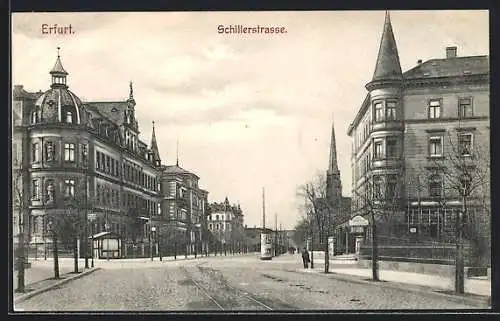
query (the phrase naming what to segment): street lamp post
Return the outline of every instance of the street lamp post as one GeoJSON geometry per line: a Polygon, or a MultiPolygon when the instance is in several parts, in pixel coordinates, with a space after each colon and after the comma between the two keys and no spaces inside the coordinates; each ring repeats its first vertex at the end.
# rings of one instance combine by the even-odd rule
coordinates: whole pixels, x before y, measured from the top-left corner
{"type": "MultiPolygon", "coordinates": [[[[106,256],[108,261],[110,260],[109,255],[109,234],[106,240],[107,242],[106,256]]],[[[107,233],[109,227],[107,221],[105,224],[105,229],[107,233]]]]}
{"type": "MultiPolygon", "coordinates": [[[[91,266],[93,269],[94,265],[94,220],[96,219],[97,215],[94,213],[89,213],[87,216],[87,217],[91,224],[91,266]]],[[[88,240],[88,235],[86,235],[86,240],[88,240]]]]}
{"type": "Polygon", "coordinates": [[[159,258],[161,262],[162,260],[162,254],[161,247],[162,249],[161,241],[161,237],[160,239],[161,235],[160,232],[161,228],[159,227],[158,226],[157,239],[157,243],[159,258]]]}
{"type": "Polygon", "coordinates": [[[94,225],[92,222],[91,229],[91,234],[92,232],[91,239],[91,252],[92,250],[91,257],[91,266],[93,269],[94,265],[94,225]]]}
{"type": "Polygon", "coordinates": [[[156,231],[156,227],[155,226],[151,226],[151,222],[150,223],[149,243],[150,253],[151,260],[152,262],[154,260],[153,256],[153,252],[152,239],[153,235],[152,234],[156,231]]]}
{"type": "Polygon", "coordinates": [[[84,224],[84,228],[85,238],[84,242],[85,246],[84,250],[85,254],[85,268],[87,269],[89,268],[88,253],[88,203],[88,185],[87,172],[85,172],[85,212],[86,218],[84,224]]]}

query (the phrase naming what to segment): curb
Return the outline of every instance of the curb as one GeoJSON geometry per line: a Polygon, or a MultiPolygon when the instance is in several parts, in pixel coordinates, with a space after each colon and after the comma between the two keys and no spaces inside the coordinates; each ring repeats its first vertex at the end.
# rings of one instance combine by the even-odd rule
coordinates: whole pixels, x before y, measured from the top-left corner
{"type": "MultiPolygon", "coordinates": [[[[374,282],[370,280],[363,279],[363,277],[349,275],[333,272],[326,274],[321,272],[317,273],[310,273],[326,277],[330,275],[334,278],[341,281],[362,284],[377,285],[383,287],[401,290],[414,293],[423,294],[429,294],[445,298],[457,303],[477,306],[483,308],[491,308],[491,296],[474,295],[478,297],[469,297],[445,293],[446,290],[432,288],[432,287],[417,285],[413,284],[399,283],[391,281],[386,281],[374,282]]],[[[291,270],[288,269],[285,271],[305,274],[309,273],[295,270],[291,270]]]]}
{"type": "Polygon", "coordinates": [[[80,278],[101,269],[100,267],[95,267],[88,270],[82,272],[73,276],[63,279],[58,282],[30,292],[22,295],[14,299],[14,304],[17,303],[24,301],[32,297],[43,293],[60,286],[69,282],[80,278]]]}

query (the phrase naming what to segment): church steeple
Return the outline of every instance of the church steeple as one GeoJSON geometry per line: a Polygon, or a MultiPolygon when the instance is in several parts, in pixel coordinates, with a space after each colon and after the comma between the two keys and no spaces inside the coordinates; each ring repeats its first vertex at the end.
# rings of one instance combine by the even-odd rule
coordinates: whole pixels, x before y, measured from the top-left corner
{"type": "Polygon", "coordinates": [[[152,125],[153,123],[152,131],[151,146],[151,150],[153,154],[153,159],[155,163],[155,165],[160,165],[161,161],[157,144],[155,133],[155,125],[154,127],[155,122],[153,120],[152,125]]]}
{"type": "Polygon", "coordinates": [[[375,69],[372,80],[367,86],[368,87],[374,83],[386,81],[402,81],[402,72],[396,43],[393,31],[390,17],[390,13],[386,11],[384,26],[379,49],[375,69]]]}
{"type": "Polygon", "coordinates": [[[340,206],[342,199],[342,187],[340,175],[340,172],[338,168],[336,148],[335,132],[334,127],[333,120],[332,122],[331,143],[330,147],[330,151],[329,166],[326,174],[326,189],[327,199],[332,206],[340,206]]]}
{"type": "Polygon", "coordinates": [[[50,72],[49,73],[51,74],[52,78],[52,82],[51,87],[53,88],[57,87],[61,88],[67,88],[66,79],[68,74],[63,67],[60,58],[60,47],[57,47],[57,58],[54,66],[50,72]]]}
{"type": "Polygon", "coordinates": [[[331,139],[330,150],[329,165],[327,173],[330,174],[338,174],[339,172],[337,161],[336,145],[335,134],[334,125],[332,120],[332,126],[331,139]]]}

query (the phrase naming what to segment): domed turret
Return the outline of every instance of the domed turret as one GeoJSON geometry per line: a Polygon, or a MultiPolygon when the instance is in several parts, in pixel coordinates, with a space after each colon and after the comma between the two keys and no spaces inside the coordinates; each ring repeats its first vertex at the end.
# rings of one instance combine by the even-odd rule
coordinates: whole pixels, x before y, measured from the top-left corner
{"type": "Polygon", "coordinates": [[[35,108],[33,120],[36,122],[53,123],[59,122],[80,124],[83,120],[81,118],[82,110],[82,102],[76,95],[69,90],[66,83],[66,79],[68,74],[62,65],[59,53],[59,46],[56,63],[50,72],[52,79],[51,89],[42,94],[37,100],[35,104],[35,108]]]}

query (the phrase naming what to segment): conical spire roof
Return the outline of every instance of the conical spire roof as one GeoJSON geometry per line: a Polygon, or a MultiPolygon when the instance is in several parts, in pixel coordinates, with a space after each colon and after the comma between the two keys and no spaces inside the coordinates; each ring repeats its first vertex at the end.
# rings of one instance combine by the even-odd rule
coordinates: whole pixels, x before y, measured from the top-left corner
{"type": "Polygon", "coordinates": [[[335,174],[339,172],[337,160],[335,134],[334,125],[332,121],[331,143],[330,150],[329,164],[328,171],[329,174],[335,174]]]}
{"type": "Polygon", "coordinates": [[[59,50],[60,49],[58,46],[58,53],[56,61],[54,66],[50,72],[50,74],[57,74],[68,75],[68,74],[63,67],[60,59],[59,50]]]}
{"type": "Polygon", "coordinates": [[[397,47],[392,28],[389,11],[386,12],[384,27],[374,73],[372,81],[391,79],[402,79],[402,74],[397,47]]]}
{"type": "Polygon", "coordinates": [[[151,143],[151,149],[153,153],[153,156],[155,161],[160,160],[159,152],[156,139],[155,133],[154,120],[153,122],[152,134],[151,143]]]}

